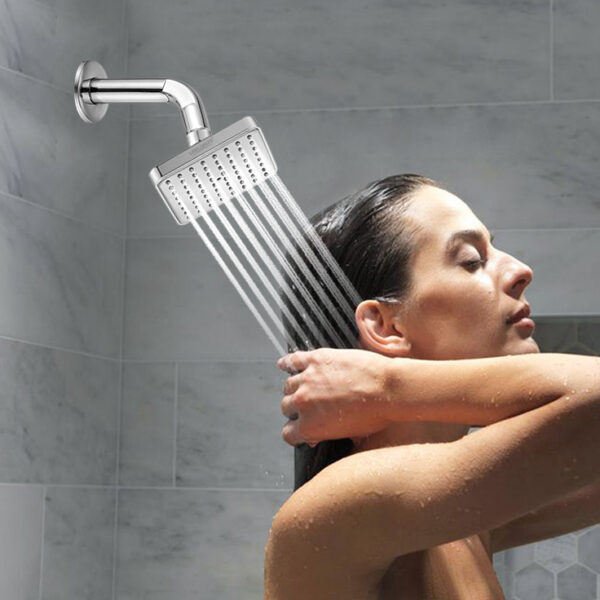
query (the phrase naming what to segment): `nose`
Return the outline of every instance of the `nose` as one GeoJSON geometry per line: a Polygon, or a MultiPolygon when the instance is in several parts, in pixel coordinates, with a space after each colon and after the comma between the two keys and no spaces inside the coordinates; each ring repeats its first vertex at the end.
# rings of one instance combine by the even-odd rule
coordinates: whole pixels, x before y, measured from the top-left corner
{"type": "Polygon", "coordinates": [[[508,255],[510,262],[506,272],[506,292],[518,298],[533,279],[533,271],[531,267],[512,256],[508,255]]]}

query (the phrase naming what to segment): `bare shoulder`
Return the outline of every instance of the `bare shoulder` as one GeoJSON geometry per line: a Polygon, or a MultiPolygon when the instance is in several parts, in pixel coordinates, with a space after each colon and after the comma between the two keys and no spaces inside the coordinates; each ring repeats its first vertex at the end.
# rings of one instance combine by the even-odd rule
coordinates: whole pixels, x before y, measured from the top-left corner
{"type": "Polygon", "coordinates": [[[313,598],[326,597],[318,593],[325,587],[356,598],[359,586],[364,586],[364,598],[373,597],[369,592],[397,557],[478,534],[485,546],[486,534],[501,525],[587,484],[597,477],[598,459],[593,449],[597,443],[597,407],[565,397],[536,409],[485,427],[454,442],[407,445],[374,449],[349,456],[329,466],[291,496],[274,518],[265,561],[267,589],[281,589],[283,593],[267,596],[268,600],[293,599],[308,585],[320,585],[313,598]]]}
{"type": "Polygon", "coordinates": [[[358,455],[352,455],[330,465],[292,494],[274,517],[265,551],[265,600],[291,600],[310,597],[314,600],[337,597],[371,598],[391,561],[378,561],[374,564],[369,558],[369,546],[360,543],[368,533],[369,525],[353,519],[347,520],[348,513],[345,509],[357,499],[354,492],[358,492],[365,481],[357,475],[356,469],[365,462],[358,459],[358,455]]]}

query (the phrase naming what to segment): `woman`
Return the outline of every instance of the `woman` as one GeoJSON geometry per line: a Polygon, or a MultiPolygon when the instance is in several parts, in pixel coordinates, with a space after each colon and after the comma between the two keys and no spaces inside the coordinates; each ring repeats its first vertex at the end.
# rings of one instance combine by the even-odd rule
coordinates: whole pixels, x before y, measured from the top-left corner
{"type": "Polygon", "coordinates": [[[600,456],[595,445],[600,429],[600,358],[539,352],[533,333],[524,293],[532,278],[531,268],[493,246],[489,232],[464,202],[425,177],[401,174],[376,182],[312,219],[318,231],[364,300],[355,309],[360,349],[297,352],[281,359],[277,365],[293,374],[286,382],[281,410],[289,419],[282,434],[288,443],[335,444],[344,441],[343,450],[326,453],[320,464],[313,465],[311,478],[288,499],[273,520],[265,557],[265,600],[324,599],[503,599],[492,565],[493,552],[580,529],[600,521],[600,456]],[[483,427],[466,436],[471,425],[483,427]]]}

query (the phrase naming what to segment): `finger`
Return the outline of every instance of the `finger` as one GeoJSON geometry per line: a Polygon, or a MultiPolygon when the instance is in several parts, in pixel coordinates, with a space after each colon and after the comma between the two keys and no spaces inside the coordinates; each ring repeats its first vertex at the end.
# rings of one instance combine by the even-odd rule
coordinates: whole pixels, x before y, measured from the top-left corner
{"type": "Polygon", "coordinates": [[[297,422],[288,421],[284,426],[282,432],[282,437],[285,442],[293,446],[296,446],[304,442],[299,435],[297,424],[297,422]]]}
{"type": "Polygon", "coordinates": [[[284,383],[283,391],[284,395],[292,394],[299,388],[301,384],[303,379],[301,374],[293,375],[288,377],[284,383]]]}
{"type": "Polygon", "coordinates": [[[281,403],[281,409],[283,414],[291,420],[296,420],[298,417],[298,412],[296,407],[292,395],[288,396],[284,396],[281,403]]]}
{"type": "Polygon", "coordinates": [[[309,357],[312,351],[298,351],[281,357],[277,362],[277,367],[290,373],[298,373],[307,368],[309,357]]]}

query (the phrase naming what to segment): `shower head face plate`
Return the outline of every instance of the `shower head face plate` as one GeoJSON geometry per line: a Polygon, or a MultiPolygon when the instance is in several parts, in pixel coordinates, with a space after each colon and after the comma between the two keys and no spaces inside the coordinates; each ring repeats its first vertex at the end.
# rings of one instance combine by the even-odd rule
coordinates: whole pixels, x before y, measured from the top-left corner
{"type": "Polygon", "coordinates": [[[252,117],[246,117],[195,145],[184,152],[150,171],[150,177],[178,225],[184,225],[190,222],[190,215],[195,219],[214,209],[215,204],[227,202],[260,184],[277,172],[277,167],[260,127],[252,117]]]}

